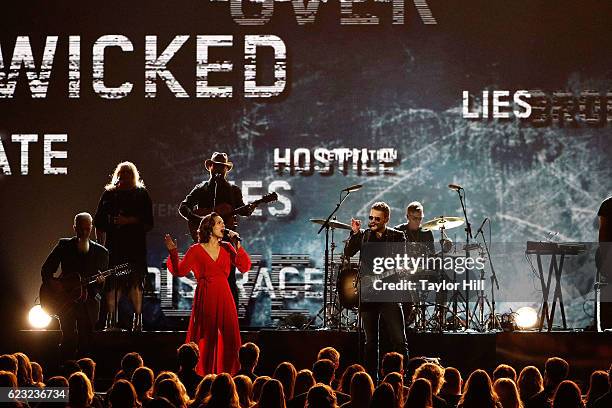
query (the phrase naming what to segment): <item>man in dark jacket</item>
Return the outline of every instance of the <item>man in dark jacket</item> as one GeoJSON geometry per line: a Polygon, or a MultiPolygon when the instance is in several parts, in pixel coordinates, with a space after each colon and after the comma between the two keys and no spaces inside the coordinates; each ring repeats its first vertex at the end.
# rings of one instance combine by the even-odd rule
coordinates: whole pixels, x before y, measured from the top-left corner
{"type": "MultiPolygon", "coordinates": [[[[376,378],[379,371],[378,367],[379,357],[379,319],[384,319],[386,333],[389,338],[392,350],[404,355],[404,359],[408,359],[408,347],[405,332],[404,317],[401,305],[396,302],[360,302],[360,311],[365,337],[365,366],[372,377],[376,378]]],[[[366,243],[387,243],[390,247],[394,243],[405,243],[405,237],[403,232],[386,227],[390,217],[390,208],[385,202],[378,202],[372,205],[369,216],[368,229],[361,230],[361,220],[351,219],[351,225],[352,229],[350,238],[345,248],[345,257],[351,257],[362,249],[362,245],[366,243]]],[[[361,263],[368,262],[364,258],[364,253],[361,253],[361,263]]]]}
{"type": "MultiPolygon", "coordinates": [[[[93,275],[107,268],[109,260],[108,250],[89,239],[93,226],[92,216],[88,213],[79,213],[75,217],[73,226],[76,236],[69,238],[61,238],[47,258],[41,269],[42,280],[45,285],[54,285],[58,283],[71,281],[84,282],[93,275]],[[57,279],[53,277],[61,265],[61,274],[57,279]]],[[[55,311],[60,319],[63,339],[60,348],[62,361],[74,358],[77,348],[81,355],[86,354],[89,350],[92,338],[93,328],[99,312],[100,287],[89,285],[78,299],[70,299],[66,298],[60,310],[55,311]]],[[[98,286],[103,282],[99,279],[98,286]]]]}

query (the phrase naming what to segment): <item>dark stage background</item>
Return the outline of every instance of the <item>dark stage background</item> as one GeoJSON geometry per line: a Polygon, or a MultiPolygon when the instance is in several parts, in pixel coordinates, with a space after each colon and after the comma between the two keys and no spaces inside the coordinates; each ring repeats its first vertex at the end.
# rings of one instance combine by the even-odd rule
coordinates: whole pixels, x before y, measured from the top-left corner
{"type": "MultiPolygon", "coordinates": [[[[609,91],[612,78],[611,26],[612,6],[606,1],[480,1],[448,2],[428,1],[438,25],[423,25],[412,3],[407,1],[405,25],[390,25],[390,2],[371,6],[383,17],[380,26],[341,26],[338,2],[322,3],[313,26],[297,26],[290,3],[275,3],[272,21],[263,27],[240,27],[231,20],[228,3],[197,1],[147,4],[66,2],[59,4],[14,5],[4,11],[0,42],[5,72],[17,35],[29,35],[39,65],[46,35],[60,36],[47,98],[32,100],[22,71],[14,99],[0,99],[0,135],[14,175],[0,177],[1,259],[3,316],[19,327],[26,326],[25,313],[34,303],[40,281],[40,266],[59,237],[71,235],[72,216],[78,211],[93,211],[116,163],[128,159],[137,165],[154,202],[155,228],[148,236],[150,276],[158,276],[165,253],[162,234],[173,233],[183,250],[189,245],[185,224],[175,210],[188,191],[205,177],[203,162],[214,151],[227,151],[235,166],[229,178],[255,197],[276,190],[285,201],[262,208],[262,214],[241,221],[240,230],[250,254],[261,254],[261,264],[271,276],[272,291],[261,290],[252,326],[273,326],[285,311],[317,312],[320,302],[323,238],[308,218],[323,218],[333,209],[342,188],[359,182],[365,187],[351,196],[337,216],[346,223],[353,215],[365,219],[372,202],[384,199],[392,208],[392,225],[404,222],[405,205],[415,199],[425,204],[425,219],[444,214],[461,215],[459,200],[446,184],[456,182],[466,188],[470,218],[476,229],[484,217],[492,218],[492,241],[520,243],[544,239],[551,230],[562,241],[596,241],[596,213],[601,201],[612,193],[610,126],[535,126],[515,120],[468,121],[461,116],[462,90],[476,97],[484,90],[540,89],[548,95],[555,91],[609,91]],[[350,166],[346,172],[278,172],[274,166],[274,149],[352,148],[393,149],[399,154],[392,173],[367,174],[350,166]],[[277,34],[287,45],[288,86],[279,98],[246,99],[242,90],[243,34],[277,34]],[[234,61],[235,72],[210,78],[236,87],[232,99],[195,99],[195,36],[199,34],[234,34],[234,48],[210,54],[234,61]],[[192,36],[168,66],[191,98],[177,99],[159,79],[157,98],[144,99],[144,35],[157,35],[159,52],[179,33],[192,36]],[[130,95],[120,100],[102,100],[91,87],[91,45],[101,34],[123,34],[134,43],[134,52],[107,51],[106,83],[115,86],[129,80],[135,85],[130,95]],[[53,162],[68,167],[68,175],[42,175],[42,143],[31,144],[29,176],[19,175],[19,144],[9,142],[13,133],[68,133],[68,159],[53,162]],[[67,98],[68,35],[82,36],[81,99],[67,98]],[[279,275],[280,266],[294,266],[298,272],[287,275],[298,296],[282,297],[279,275]],[[295,255],[294,260],[275,264],[275,255],[295,255]],[[315,281],[311,288],[305,288],[306,279],[315,281]]],[[[566,283],[581,288],[568,316],[573,327],[587,326],[590,318],[588,285],[593,276],[579,275],[566,283]]],[[[501,287],[519,278],[531,283],[531,272],[523,257],[514,266],[523,276],[498,271],[501,287]]],[[[175,281],[174,308],[189,309],[191,286],[175,281]]],[[[261,70],[270,73],[270,54],[261,53],[261,70]]],[[[153,298],[163,295],[157,285],[149,288],[153,298]]],[[[247,289],[252,288],[256,269],[246,279],[247,289]]],[[[461,229],[451,231],[451,239],[462,240],[461,229]]],[[[340,245],[345,233],[335,237],[340,245]]]]}

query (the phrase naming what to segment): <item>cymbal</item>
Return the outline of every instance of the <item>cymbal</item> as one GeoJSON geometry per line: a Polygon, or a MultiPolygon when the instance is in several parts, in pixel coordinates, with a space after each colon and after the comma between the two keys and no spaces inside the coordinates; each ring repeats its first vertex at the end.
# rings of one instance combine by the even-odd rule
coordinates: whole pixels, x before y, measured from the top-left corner
{"type": "MultiPolygon", "coordinates": [[[[341,229],[352,230],[351,225],[347,224],[334,220],[330,220],[329,222],[330,228],[335,229],[341,229]]],[[[322,225],[325,223],[325,219],[310,219],[310,222],[322,225]]]]}
{"type": "Polygon", "coordinates": [[[435,231],[439,230],[443,228],[447,230],[458,227],[464,224],[465,220],[461,217],[447,216],[440,216],[433,219],[422,224],[421,227],[423,230],[430,231],[435,231]]]}

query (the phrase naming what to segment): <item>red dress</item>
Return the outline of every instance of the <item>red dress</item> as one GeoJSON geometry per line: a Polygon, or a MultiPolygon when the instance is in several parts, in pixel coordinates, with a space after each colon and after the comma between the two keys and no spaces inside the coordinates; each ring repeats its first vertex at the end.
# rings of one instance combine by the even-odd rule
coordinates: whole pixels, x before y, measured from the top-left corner
{"type": "Polygon", "coordinates": [[[249,256],[242,247],[237,251],[228,243],[222,242],[218,257],[216,262],[200,244],[195,244],[190,247],[181,262],[176,249],[172,250],[167,261],[167,267],[174,276],[185,276],[192,270],[197,281],[186,341],[192,341],[199,345],[200,356],[196,371],[200,375],[225,372],[235,374],[239,369],[238,352],[241,345],[241,341],[236,308],[228,282],[231,264],[235,264],[238,270],[244,273],[250,269],[251,263],[249,256]]]}

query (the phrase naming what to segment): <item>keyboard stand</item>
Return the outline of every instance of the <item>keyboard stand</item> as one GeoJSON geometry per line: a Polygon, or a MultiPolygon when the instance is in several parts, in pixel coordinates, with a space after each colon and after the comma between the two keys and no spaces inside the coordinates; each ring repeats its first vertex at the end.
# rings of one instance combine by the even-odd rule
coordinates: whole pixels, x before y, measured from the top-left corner
{"type": "Polygon", "coordinates": [[[544,271],[542,263],[542,254],[537,253],[537,262],[543,294],[543,298],[540,316],[539,331],[541,332],[546,321],[548,333],[552,330],[555,312],[558,300],[564,330],[567,330],[567,324],[561,288],[561,279],[564,262],[564,254],[559,255],[560,259],[557,264],[557,254],[551,254],[548,275],[545,283],[544,275],[544,271]],[[549,311],[549,304],[548,300],[551,287],[553,273],[555,277],[555,286],[552,301],[552,307],[549,311]]]}

